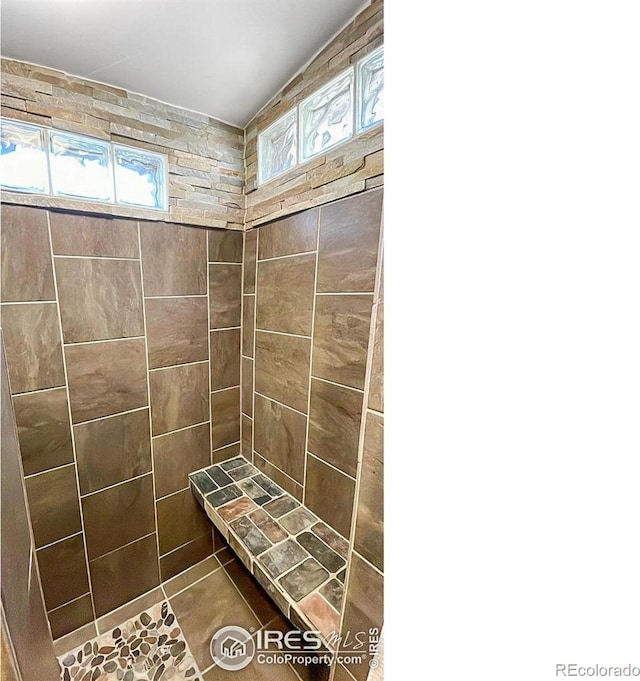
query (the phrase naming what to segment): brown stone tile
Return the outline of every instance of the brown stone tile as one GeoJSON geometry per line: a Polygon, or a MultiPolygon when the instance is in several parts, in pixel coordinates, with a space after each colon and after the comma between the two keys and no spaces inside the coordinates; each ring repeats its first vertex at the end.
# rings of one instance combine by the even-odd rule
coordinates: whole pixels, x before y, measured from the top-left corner
{"type": "Polygon", "coordinates": [[[313,352],[313,371],[315,376],[363,390],[364,386],[373,296],[342,296],[318,296],[316,304],[313,352]]]}
{"type": "Polygon", "coordinates": [[[253,423],[252,419],[243,414],[242,416],[241,429],[241,452],[247,459],[251,460],[252,456],[252,437],[253,423]]]}
{"type": "Polygon", "coordinates": [[[364,449],[356,519],[355,542],[354,547],[359,553],[382,571],[383,565],[383,476],[384,419],[380,416],[368,411],[365,430],[364,449]]]}
{"type": "Polygon", "coordinates": [[[255,416],[254,420],[255,436],[255,450],[285,473],[300,483],[304,481],[305,444],[307,421],[305,416],[265,398],[260,395],[255,395],[255,416]]]}
{"type": "Polygon", "coordinates": [[[212,457],[214,464],[220,463],[229,459],[233,458],[241,453],[240,443],[234,443],[234,444],[223,447],[214,451],[212,457]]]}
{"type": "Polygon", "coordinates": [[[224,570],[218,570],[171,599],[170,602],[198,666],[202,669],[207,669],[213,662],[209,648],[211,639],[214,633],[224,626],[232,625],[241,626],[247,629],[251,627],[258,628],[260,623],[238,592],[224,570]]]}
{"type": "Polygon", "coordinates": [[[148,474],[142,477],[131,480],[82,498],[82,505],[88,554],[90,560],[97,558],[145,535],[155,531],[155,523],[152,474],[148,474]]]}
{"type": "Polygon", "coordinates": [[[93,492],[151,471],[151,448],[148,407],[141,410],[104,418],[75,426],[74,431],[81,495],[93,492]]]}
{"type": "Polygon", "coordinates": [[[243,257],[244,267],[243,293],[255,293],[255,287],[256,261],[257,252],[258,230],[254,229],[244,233],[244,253],[243,257]]]}
{"type": "Polygon", "coordinates": [[[18,430],[24,473],[28,475],[73,462],[73,454],[66,388],[55,389],[15,396],[13,402],[18,430]]]}
{"type": "Polygon", "coordinates": [[[155,298],[145,300],[147,337],[150,369],[206,360],[208,359],[208,324],[207,299],[203,297],[181,297],[177,298],[155,298]]]}
{"type": "Polygon", "coordinates": [[[207,257],[206,230],[171,223],[151,222],[140,222],[144,292],[145,296],[184,295],[206,294],[207,270],[207,257]]]}
{"type": "Polygon", "coordinates": [[[210,331],[211,378],[212,390],[238,386],[240,382],[240,329],[229,329],[228,330],[210,331]]]}
{"type": "Polygon", "coordinates": [[[55,269],[60,305],[64,342],[70,343],[138,336],[144,335],[140,273],[139,262],[127,260],[83,259],[55,257],[55,269]]]}
{"type": "Polygon", "coordinates": [[[54,639],[65,635],[81,627],[94,620],[93,608],[90,593],[57,609],[47,613],[51,628],[52,635],[54,639]]]}
{"type": "MultiPolygon", "coordinates": [[[[221,563],[215,555],[209,555],[206,558],[184,570],[179,574],[165,582],[163,585],[164,590],[169,598],[175,595],[184,589],[189,587],[204,577],[221,568],[221,563]]],[[[193,541],[199,542],[201,538],[193,541]]],[[[173,554],[167,554],[168,557],[173,554]]],[[[231,560],[232,553],[229,557],[231,560]]]]}
{"type": "Polygon", "coordinates": [[[303,255],[267,261],[258,263],[256,323],[256,328],[309,336],[311,334],[315,279],[315,254],[303,255]]]}
{"type": "MultiPolygon", "coordinates": [[[[353,637],[358,632],[367,632],[371,629],[376,629],[380,632],[383,622],[383,579],[381,575],[354,553],[352,559],[349,581],[347,588],[345,609],[342,630],[343,637],[349,630],[353,637]]],[[[367,664],[356,664],[346,665],[357,681],[366,681],[369,668],[367,664]]]]}
{"type": "Polygon", "coordinates": [[[363,394],[354,390],[312,379],[310,405],[308,450],[320,458],[354,477],[357,471],[358,451],[363,400],[363,394]]]}
{"type": "Polygon", "coordinates": [[[83,626],[76,630],[54,641],[54,651],[57,656],[64,654],[73,649],[96,637],[97,633],[95,622],[93,621],[88,624],[83,626]]]}
{"type": "Polygon", "coordinates": [[[96,614],[99,617],[122,605],[157,586],[160,582],[155,534],[130,544],[90,562],[90,568],[96,614]]]}
{"type": "Polygon", "coordinates": [[[239,231],[211,229],[207,230],[208,240],[208,258],[209,262],[227,262],[242,263],[243,239],[243,233],[239,231]]]}
{"type": "Polygon", "coordinates": [[[209,422],[154,438],[153,445],[153,452],[156,498],[162,497],[188,487],[189,483],[188,478],[189,473],[209,465],[211,455],[209,422]]]}
{"type": "Polygon", "coordinates": [[[242,279],[242,267],[238,264],[209,264],[209,289],[210,329],[234,327],[241,325],[242,279]]]}
{"type": "Polygon", "coordinates": [[[50,211],[49,218],[50,222],[53,253],[57,255],[66,255],[125,258],[139,258],[138,239],[138,221],[78,214],[62,213],[50,211]]]}
{"type": "Polygon", "coordinates": [[[250,499],[246,497],[242,497],[234,501],[233,501],[218,509],[218,513],[223,520],[228,523],[237,518],[250,512],[258,509],[258,506],[250,499]]]}
{"type": "Polygon", "coordinates": [[[160,567],[162,579],[167,580],[202,561],[212,554],[213,550],[212,535],[211,531],[207,531],[206,533],[160,558],[160,567]]]}
{"type": "Polygon", "coordinates": [[[1,298],[3,302],[35,301],[42,300],[55,300],[55,294],[49,240],[46,210],[21,206],[2,204],[1,211],[0,249],[1,253],[1,298]]]}
{"type": "Polygon", "coordinates": [[[96,622],[98,632],[101,634],[112,631],[115,627],[120,625],[128,620],[137,616],[142,612],[165,600],[165,595],[159,586],[140,596],[134,598],[125,604],[99,618],[96,622]]]}
{"type": "Polygon", "coordinates": [[[20,393],[64,385],[65,381],[57,309],[57,305],[50,303],[33,304],[3,305],[1,310],[5,345],[12,393],[20,393]]]}
{"type": "Polygon", "coordinates": [[[279,524],[273,519],[262,509],[258,509],[249,515],[252,521],[262,532],[268,539],[274,543],[279,542],[287,538],[287,534],[279,524]]]}
{"type": "Polygon", "coordinates": [[[235,556],[233,560],[225,564],[223,568],[242,595],[262,625],[266,625],[276,617],[279,612],[274,606],[271,600],[265,593],[263,589],[252,575],[235,556]]]}
{"type": "Polygon", "coordinates": [[[198,423],[203,423],[209,419],[209,388],[208,363],[178,366],[149,372],[151,396],[151,408],[153,435],[157,435],[198,423]]]}
{"type": "Polygon", "coordinates": [[[256,332],[255,387],[257,392],[278,401],[299,411],[306,413],[307,407],[311,341],[307,339],[264,332],[256,332]]]}
{"type": "Polygon", "coordinates": [[[242,341],[242,354],[248,357],[253,357],[254,353],[255,309],[255,295],[247,295],[243,297],[242,341]]]}
{"type": "Polygon", "coordinates": [[[73,463],[69,465],[25,478],[25,484],[29,505],[30,515],[36,547],[41,547],[76,533],[82,530],[75,469],[73,463]]]}
{"type": "Polygon", "coordinates": [[[336,552],[345,559],[348,557],[349,549],[349,542],[323,523],[319,522],[310,529],[336,552]]]}
{"type": "Polygon", "coordinates": [[[211,410],[212,436],[213,448],[216,449],[240,440],[240,388],[233,388],[211,394],[211,410]]]}
{"type": "Polygon", "coordinates": [[[248,416],[251,417],[253,413],[253,361],[244,357],[242,359],[242,398],[242,412],[248,416]]]}
{"type": "Polygon", "coordinates": [[[128,340],[86,344],[65,347],[72,417],[76,423],[142,407],[148,405],[145,345],[143,338],[128,340]]]}
{"type": "Polygon", "coordinates": [[[368,400],[368,408],[381,412],[385,411],[384,410],[384,304],[381,292],[378,301],[374,306],[374,312],[376,316],[372,358],[370,371],[371,373],[368,400]]]}
{"type": "Polygon", "coordinates": [[[309,619],[326,638],[334,633],[339,636],[340,626],[340,616],[319,593],[315,593],[306,597],[299,603],[302,610],[309,619]]]}
{"type": "Polygon", "coordinates": [[[62,605],[89,592],[89,585],[83,539],[82,535],[77,535],[37,551],[37,558],[46,607],[50,610],[62,605]]]}
{"type": "Polygon", "coordinates": [[[157,501],[157,508],[159,544],[160,555],[163,555],[211,531],[211,525],[205,513],[201,508],[190,489],[186,489],[157,501]]]}
{"type": "Polygon", "coordinates": [[[255,452],[255,465],[283,489],[298,500],[302,502],[303,494],[303,487],[281,471],[268,461],[255,452]]]}
{"type": "Polygon", "coordinates": [[[272,223],[260,227],[259,252],[259,259],[271,258],[316,250],[319,209],[313,208],[278,220],[272,223]]]}
{"type": "Polygon", "coordinates": [[[382,188],[341,200],[321,208],[317,292],[372,292],[374,288],[382,213],[382,188]]]}
{"type": "Polygon", "coordinates": [[[307,456],[307,463],[305,493],[305,503],[311,511],[315,513],[338,532],[346,537],[350,536],[354,495],[355,491],[355,481],[312,456],[307,456]]]}

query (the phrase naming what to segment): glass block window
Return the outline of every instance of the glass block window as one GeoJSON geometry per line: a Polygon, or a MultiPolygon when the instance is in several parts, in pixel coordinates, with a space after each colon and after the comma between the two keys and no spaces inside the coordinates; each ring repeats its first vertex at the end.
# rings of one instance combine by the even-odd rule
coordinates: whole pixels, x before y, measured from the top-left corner
{"type": "Polygon", "coordinates": [[[349,69],[306,100],[300,106],[302,153],[302,159],[307,160],[350,138],[353,131],[353,70],[349,69]]]}
{"type": "Polygon", "coordinates": [[[286,171],[297,163],[297,110],[295,109],[275,122],[260,135],[259,140],[259,181],[264,182],[286,171]]]}
{"type": "Polygon", "coordinates": [[[49,193],[48,169],[44,130],[38,127],[6,120],[3,120],[0,129],[1,144],[0,173],[0,183],[3,189],[14,190],[31,193],[49,193]]]}
{"type": "Polygon", "coordinates": [[[357,131],[365,130],[384,120],[384,48],[380,48],[369,55],[358,64],[357,69],[358,94],[357,99],[357,131]]]}
{"type": "Polygon", "coordinates": [[[166,183],[166,166],[165,159],[162,155],[142,151],[119,145],[114,145],[115,178],[117,203],[166,210],[167,206],[166,183]]]}
{"type": "Polygon", "coordinates": [[[52,188],[54,195],[108,202],[113,201],[113,182],[110,155],[110,144],[93,138],[55,131],[50,131],[49,151],[52,188]]]}

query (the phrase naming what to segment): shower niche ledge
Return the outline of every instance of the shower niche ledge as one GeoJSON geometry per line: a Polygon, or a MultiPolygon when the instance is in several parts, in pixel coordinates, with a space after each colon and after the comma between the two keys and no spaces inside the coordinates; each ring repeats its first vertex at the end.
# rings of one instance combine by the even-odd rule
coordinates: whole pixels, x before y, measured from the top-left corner
{"type": "Polygon", "coordinates": [[[285,492],[273,481],[241,455],[232,459],[194,472],[189,475],[191,490],[213,524],[222,533],[229,545],[286,617],[296,622],[300,619],[307,628],[320,631],[327,645],[333,648],[334,632],[339,632],[341,611],[344,600],[344,584],[348,543],[297,500],[285,492]]]}

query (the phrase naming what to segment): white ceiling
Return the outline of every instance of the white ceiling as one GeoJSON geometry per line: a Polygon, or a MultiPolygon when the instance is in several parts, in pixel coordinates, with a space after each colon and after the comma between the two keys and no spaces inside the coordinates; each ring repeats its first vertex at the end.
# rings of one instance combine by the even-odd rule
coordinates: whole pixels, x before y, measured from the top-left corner
{"type": "Polygon", "coordinates": [[[1,51],[3,56],[30,62],[130,90],[243,127],[261,107],[309,61],[352,17],[369,4],[371,0],[1,0],[1,51]]]}

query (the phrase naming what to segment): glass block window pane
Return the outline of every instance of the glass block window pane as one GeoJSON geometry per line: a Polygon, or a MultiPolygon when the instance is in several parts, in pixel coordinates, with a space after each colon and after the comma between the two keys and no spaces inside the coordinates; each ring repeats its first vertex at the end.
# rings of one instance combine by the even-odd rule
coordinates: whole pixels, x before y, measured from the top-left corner
{"type": "Polygon", "coordinates": [[[304,161],[346,140],[352,135],[353,121],[353,71],[350,69],[306,100],[300,105],[302,137],[302,153],[304,161]]]}
{"type": "Polygon", "coordinates": [[[4,120],[1,125],[1,134],[0,183],[3,189],[34,193],[47,193],[49,186],[44,130],[40,128],[4,120]]]}
{"type": "Polygon", "coordinates": [[[162,155],[114,145],[116,193],[118,203],[155,209],[166,210],[166,160],[162,155]]]}
{"type": "Polygon", "coordinates": [[[264,182],[286,171],[297,163],[297,110],[294,109],[273,124],[259,135],[259,183],[264,182]]]}
{"type": "Polygon", "coordinates": [[[113,184],[110,157],[110,144],[96,139],[65,133],[51,131],[49,148],[52,188],[55,195],[101,201],[113,201],[113,184]]]}
{"type": "Polygon", "coordinates": [[[380,48],[359,63],[358,68],[358,131],[364,130],[373,126],[384,119],[384,49],[380,48]]]}

